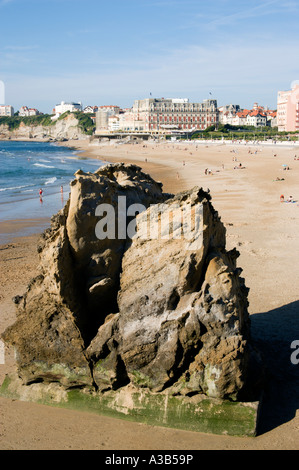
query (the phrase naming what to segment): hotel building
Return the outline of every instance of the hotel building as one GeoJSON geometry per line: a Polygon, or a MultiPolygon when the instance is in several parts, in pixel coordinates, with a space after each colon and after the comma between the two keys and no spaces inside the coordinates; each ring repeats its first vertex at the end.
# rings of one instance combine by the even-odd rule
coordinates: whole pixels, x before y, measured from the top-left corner
{"type": "Polygon", "coordinates": [[[204,100],[203,103],[190,103],[188,99],[153,99],[135,100],[132,110],[135,121],[144,121],[144,130],[149,131],[186,130],[203,130],[212,125],[218,124],[217,100],[204,100]]]}

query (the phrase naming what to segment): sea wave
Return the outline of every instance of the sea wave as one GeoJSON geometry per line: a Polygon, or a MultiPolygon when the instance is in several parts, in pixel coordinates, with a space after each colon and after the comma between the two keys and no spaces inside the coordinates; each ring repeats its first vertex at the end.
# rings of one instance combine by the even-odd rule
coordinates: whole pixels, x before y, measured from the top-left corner
{"type": "Polygon", "coordinates": [[[55,177],[53,177],[49,179],[44,183],[45,185],[52,184],[58,179],[55,177]]]}
{"type": "Polygon", "coordinates": [[[47,168],[55,168],[55,166],[46,165],[37,163],[32,164],[35,166],[47,168]]]}
{"type": "Polygon", "coordinates": [[[33,185],[24,185],[20,186],[10,187],[4,188],[0,188],[0,192],[11,190],[23,189],[24,188],[32,186],[33,185]]]}

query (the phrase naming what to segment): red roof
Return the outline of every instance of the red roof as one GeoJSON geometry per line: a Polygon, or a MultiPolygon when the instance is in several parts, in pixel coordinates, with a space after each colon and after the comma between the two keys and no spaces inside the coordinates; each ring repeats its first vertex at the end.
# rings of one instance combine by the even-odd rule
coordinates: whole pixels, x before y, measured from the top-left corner
{"type": "Polygon", "coordinates": [[[250,112],[250,116],[257,116],[266,117],[266,115],[262,112],[258,110],[253,110],[255,111],[250,112]]]}

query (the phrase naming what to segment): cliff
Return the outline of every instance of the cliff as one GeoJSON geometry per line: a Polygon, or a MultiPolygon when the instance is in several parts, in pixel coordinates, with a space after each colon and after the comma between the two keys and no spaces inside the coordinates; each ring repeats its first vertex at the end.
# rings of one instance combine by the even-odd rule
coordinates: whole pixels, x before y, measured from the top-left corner
{"type": "Polygon", "coordinates": [[[88,134],[92,133],[92,120],[86,116],[82,117],[82,113],[66,113],[59,118],[59,119],[52,121],[50,116],[38,116],[34,118],[21,118],[17,117],[11,118],[0,118],[0,140],[27,140],[31,139],[45,141],[59,141],[67,139],[81,139],[88,138],[88,134]]]}

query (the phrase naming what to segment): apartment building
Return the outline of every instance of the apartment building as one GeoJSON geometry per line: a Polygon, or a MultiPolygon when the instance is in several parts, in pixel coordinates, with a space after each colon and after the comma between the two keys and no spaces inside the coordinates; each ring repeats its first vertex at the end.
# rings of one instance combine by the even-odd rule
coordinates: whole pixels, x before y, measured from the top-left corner
{"type": "Polygon", "coordinates": [[[12,106],[8,105],[0,105],[0,116],[7,116],[11,117],[14,116],[14,108],[12,106]]]}
{"type": "Polygon", "coordinates": [[[187,98],[179,99],[151,99],[135,100],[132,110],[135,122],[144,121],[144,130],[148,131],[187,130],[203,130],[212,125],[218,123],[218,112],[216,100],[205,100],[201,103],[191,103],[187,98]]]}
{"type": "Polygon", "coordinates": [[[281,132],[285,131],[290,132],[299,131],[299,85],[298,83],[293,86],[291,90],[285,91],[279,91],[277,99],[277,121],[278,131],[281,132]]]}

